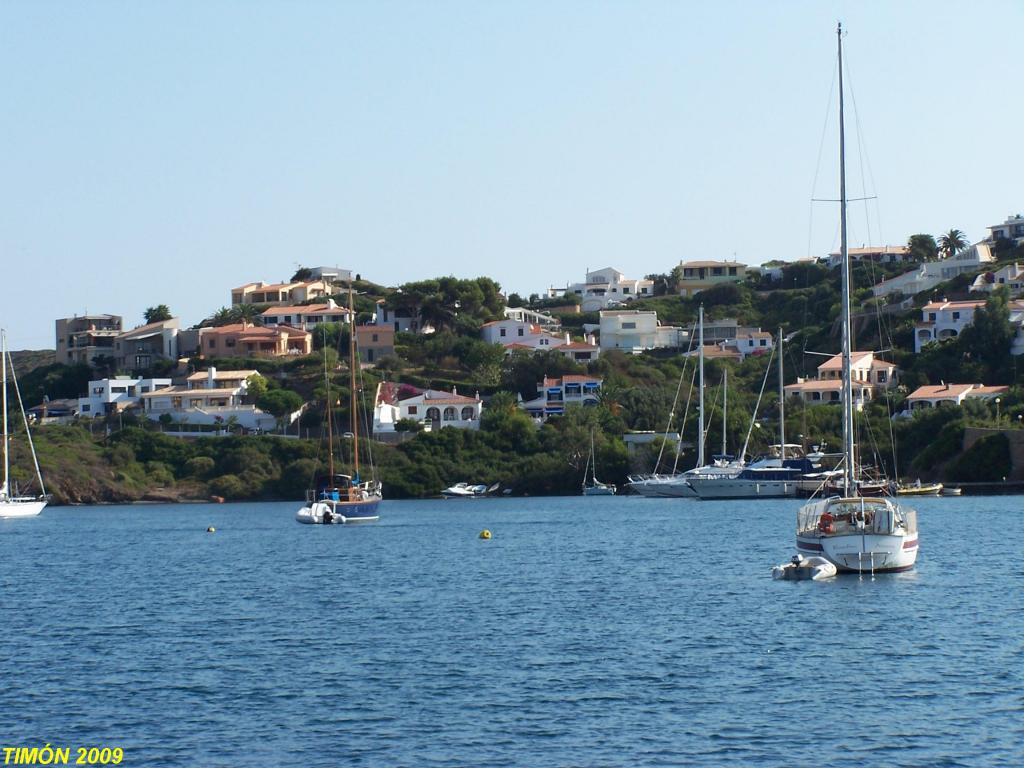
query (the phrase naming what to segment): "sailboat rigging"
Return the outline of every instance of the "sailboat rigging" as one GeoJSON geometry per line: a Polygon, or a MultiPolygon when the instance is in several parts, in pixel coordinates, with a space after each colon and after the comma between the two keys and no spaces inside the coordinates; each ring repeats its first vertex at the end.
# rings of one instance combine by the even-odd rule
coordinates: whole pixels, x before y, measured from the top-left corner
{"type": "Polygon", "coordinates": [[[326,477],[314,478],[313,487],[307,490],[305,505],[296,512],[296,521],[307,524],[340,524],[376,521],[379,517],[378,507],[382,500],[381,483],[373,478],[364,482],[360,475],[359,401],[357,376],[358,358],[356,352],[356,329],[354,305],[354,293],[350,283],[349,290],[350,325],[349,361],[351,396],[350,404],[352,451],[352,475],[336,473],[334,450],[334,438],[331,411],[330,373],[328,367],[325,343],[324,350],[324,372],[326,396],[326,420],[328,448],[328,471],[326,477]]]}
{"type": "Polygon", "coordinates": [[[592,429],[590,451],[586,467],[582,487],[582,496],[614,495],[616,492],[616,486],[599,481],[596,476],[596,457],[594,431],[592,429]]]}
{"type": "Polygon", "coordinates": [[[6,332],[0,329],[0,363],[3,369],[2,376],[2,419],[3,435],[2,442],[3,464],[3,483],[0,487],[0,518],[30,517],[39,515],[50,499],[46,492],[17,381],[13,363],[8,350],[6,332]],[[12,486],[10,475],[10,441],[8,411],[8,381],[7,370],[10,364],[11,377],[25,428],[36,474],[40,489],[39,495],[31,496],[18,493],[12,486]]]}
{"type": "Polygon", "coordinates": [[[851,372],[852,338],[850,300],[850,270],[847,231],[847,213],[842,48],[842,30],[840,24],[837,29],[838,50],[839,94],[840,204],[842,318],[842,438],[843,442],[842,495],[809,502],[801,507],[797,514],[796,546],[800,554],[824,557],[840,571],[864,573],[904,571],[913,567],[919,550],[916,511],[903,507],[893,499],[879,496],[861,496],[858,489],[851,372]]]}

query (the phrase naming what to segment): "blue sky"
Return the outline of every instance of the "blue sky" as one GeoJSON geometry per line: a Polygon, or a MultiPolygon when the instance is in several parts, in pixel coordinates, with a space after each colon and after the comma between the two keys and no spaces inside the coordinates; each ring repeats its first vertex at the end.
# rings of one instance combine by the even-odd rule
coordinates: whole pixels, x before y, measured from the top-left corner
{"type": "Polygon", "coordinates": [[[849,71],[862,138],[849,119],[851,195],[876,194],[878,201],[851,211],[851,244],[903,243],[912,233],[963,229],[973,241],[1024,206],[1021,178],[1021,62],[1014,35],[1024,24],[1021,2],[473,2],[62,2],[5,0],[0,8],[0,242],[5,290],[0,317],[14,348],[53,348],[53,319],[89,311],[122,314],[128,327],[139,323],[146,307],[164,302],[190,326],[229,302],[231,288],[249,281],[287,279],[298,265],[340,265],[386,285],[440,275],[493,276],[508,290],[527,294],[581,279],[586,268],[617,267],[632,277],[669,270],[682,259],[733,258],[749,263],[825,254],[836,247],[835,206],[809,203],[811,197],[836,197],[835,120],[831,107],[836,21],[843,20],[849,71]]]}

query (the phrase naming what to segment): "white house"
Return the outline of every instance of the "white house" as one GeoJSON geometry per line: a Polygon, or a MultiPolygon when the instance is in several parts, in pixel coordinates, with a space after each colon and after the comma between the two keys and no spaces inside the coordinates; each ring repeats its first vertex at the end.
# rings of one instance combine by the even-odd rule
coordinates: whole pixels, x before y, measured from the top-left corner
{"type": "Polygon", "coordinates": [[[751,355],[760,355],[770,353],[774,347],[774,338],[772,334],[758,330],[739,334],[734,338],[719,342],[718,347],[726,351],[734,350],[738,353],[741,361],[751,355]]]}
{"type": "MultiPolygon", "coordinates": [[[[248,430],[269,431],[277,427],[277,418],[241,401],[247,392],[248,382],[251,378],[260,375],[256,370],[219,371],[213,367],[206,371],[193,374],[187,378],[187,386],[175,386],[167,387],[141,395],[146,417],[152,420],[158,420],[166,413],[180,425],[220,426],[233,420],[241,427],[248,430]]],[[[285,422],[291,424],[301,413],[301,409],[286,417],[285,422]]]]}
{"type": "Polygon", "coordinates": [[[481,338],[488,343],[495,343],[504,345],[515,344],[533,348],[549,349],[564,343],[563,337],[552,333],[540,326],[528,321],[505,319],[506,320],[493,321],[483,324],[481,328],[481,338]]]}
{"type": "Polygon", "coordinates": [[[535,418],[543,420],[552,415],[563,414],[568,406],[577,405],[588,407],[598,405],[602,379],[583,375],[567,375],[560,378],[545,377],[538,386],[539,396],[531,401],[520,402],[519,407],[535,418]]]}
{"type": "Polygon", "coordinates": [[[433,431],[446,427],[465,429],[478,429],[483,408],[482,400],[478,393],[473,397],[461,396],[454,387],[451,392],[430,389],[422,390],[410,386],[384,382],[377,388],[373,430],[375,437],[395,432],[395,423],[404,419],[420,423],[426,431],[433,431]]]}
{"type": "MultiPolygon", "coordinates": [[[[896,386],[898,382],[898,370],[894,363],[878,359],[873,352],[851,352],[851,373],[853,388],[853,399],[858,408],[871,399],[879,392],[896,386]]],[[[841,397],[842,383],[842,355],[835,355],[817,367],[817,379],[809,380],[798,377],[797,382],[784,387],[786,396],[798,396],[806,402],[813,404],[839,402],[841,397]]]]}
{"type": "Polygon", "coordinates": [[[141,403],[141,396],[159,389],[171,386],[172,380],[168,378],[152,378],[148,379],[125,376],[118,376],[114,378],[89,381],[88,395],[78,398],[78,411],[81,416],[94,418],[109,415],[141,403]]]}
{"type": "Polygon", "coordinates": [[[232,306],[247,304],[283,305],[300,303],[328,296],[333,292],[333,287],[329,281],[322,279],[271,284],[262,281],[251,283],[232,289],[231,294],[232,306]]]}
{"type": "Polygon", "coordinates": [[[899,292],[906,296],[911,296],[934,287],[961,274],[974,272],[994,260],[990,246],[985,243],[978,243],[950,257],[931,262],[927,262],[903,274],[881,282],[872,288],[873,296],[880,297],[899,292]]]}
{"type": "Polygon", "coordinates": [[[550,328],[560,326],[559,320],[549,315],[523,307],[506,307],[503,311],[506,318],[523,322],[528,322],[540,326],[550,328]]]}
{"type": "Polygon", "coordinates": [[[922,308],[922,320],[915,324],[915,352],[920,352],[923,347],[932,342],[956,337],[972,322],[974,313],[978,308],[985,306],[986,300],[954,301],[931,301],[922,308]]]}
{"type": "MultiPolygon", "coordinates": [[[[848,248],[848,252],[850,261],[864,261],[869,260],[874,262],[891,264],[906,261],[909,257],[909,249],[905,246],[895,246],[888,245],[880,247],[871,246],[848,248]]],[[[827,264],[831,268],[837,268],[841,263],[841,252],[830,253],[827,264]]]]}
{"type": "Polygon", "coordinates": [[[575,295],[581,298],[581,310],[585,312],[602,310],[613,304],[630,301],[637,297],[653,296],[654,280],[629,278],[612,267],[586,272],[585,282],[568,285],[564,288],[549,287],[547,295],[551,298],[567,295],[575,295]]]}
{"type": "Polygon", "coordinates": [[[920,387],[908,396],[906,403],[908,409],[912,412],[917,410],[933,408],[950,405],[961,405],[967,398],[974,398],[990,400],[1008,393],[1010,387],[1004,386],[986,386],[979,384],[951,384],[943,383],[939,385],[928,385],[920,387]]]}
{"type": "Polygon", "coordinates": [[[971,287],[971,292],[989,293],[1002,286],[1007,286],[1011,296],[1019,296],[1024,290],[1024,271],[1018,263],[1012,263],[994,271],[981,273],[976,278],[971,287]]]}
{"type": "Polygon", "coordinates": [[[308,331],[312,330],[324,323],[345,323],[350,322],[351,311],[347,308],[338,306],[332,299],[328,298],[326,303],[319,304],[283,306],[270,307],[260,314],[263,325],[269,327],[282,325],[299,328],[308,331]]]}
{"type": "Polygon", "coordinates": [[[1012,239],[1018,244],[1024,242],[1024,216],[1019,214],[1009,216],[1005,222],[1001,224],[988,227],[990,231],[990,240],[994,241],[1004,239],[1012,239]]]}
{"type": "Polygon", "coordinates": [[[600,312],[600,348],[603,353],[614,349],[618,349],[632,353],[638,353],[647,349],[684,347],[688,338],[688,331],[674,326],[661,326],[658,321],[656,311],[626,310],[609,310],[600,312]]]}

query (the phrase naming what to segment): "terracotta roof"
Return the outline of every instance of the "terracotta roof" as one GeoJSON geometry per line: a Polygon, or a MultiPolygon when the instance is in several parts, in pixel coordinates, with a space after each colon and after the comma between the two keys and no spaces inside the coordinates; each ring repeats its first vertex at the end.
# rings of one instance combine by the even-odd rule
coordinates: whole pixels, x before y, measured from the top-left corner
{"type": "Polygon", "coordinates": [[[1009,392],[1009,386],[990,386],[976,385],[973,390],[968,393],[968,397],[979,396],[993,396],[1003,394],[1009,392]]]}
{"type": "Polygon", "coordinates": [[[942,384],[938,385],[931,385],[921,386],[908,396],[908,400],[931,399],[942,398],[946,397],[956,399],[970,391],[975,386],[972,384],[942,384]]]}
{"type": "MultiPolygon", "coordinates": [[[[824,363],[818,366],[818,371],[827,370],[834,370],[842,368],[842,354],[836,354],[824,363]]],[[[864,358],[873,354],[872,352],[863,352],[853,351],[851,354],[851,366],[856,366],[862,362],[864,358]]]]}
{"type": "Polygon", "coordinates": [[[954,309],[975,309],[985,305],[986,300],[977,300],[947,301],[942,301],[930,302],[923,307],[923,311],[933,310],[954,309]]]}
{"type": "MultiPolygon", "coordinates": [[[[791,390],[796,391],[822,391],[841,390],[842,386],[842,379],[826,379],[824,380],[811,380],[787,385],[783,388],[787,391],[791,390]]],[[[865,386],[871,386],[865,382],[853,382],[856,384],[861,384],[865,386]]]]}
{"type": "Polygon", "coordinates": [[[261,316],[275,316],[291,314],[342,314],[346,315],[350,313],[350,309],[343,307],[332,307],[328,304],[312,304],[310,305],[296,305],[275,307],[271,307],[261,313],[261,316]]]}

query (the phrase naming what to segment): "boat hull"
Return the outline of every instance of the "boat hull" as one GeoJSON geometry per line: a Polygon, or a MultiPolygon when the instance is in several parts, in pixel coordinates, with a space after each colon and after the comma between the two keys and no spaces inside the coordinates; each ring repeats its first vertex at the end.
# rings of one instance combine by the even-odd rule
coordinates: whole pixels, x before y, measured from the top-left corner
{"type": "Polygon", "coordinates": [[[0,518],[21,518],[38,516],[46,505],[48,501],[31,499],[27,500],[9,499],[11,500],[0,501],[0,518]]]}
{"type": "Polygon", "coordinates": [[[694,479],[690,481],[698,497],[704,500],[715,499],[776,498],[791,497],[796,495],[799,483],[795,481],[771,481],[747,480],[736,478],[730,479],[694,479]]]}
{"type": "Polygon", "coordinates": [[[305,524],[352,524],[366,522],[373,522],[379,519],[378,509],[381,499],[378,497],[359,501],[344,501],[322,500],[302,507],[296,514],[296,521],[305,524]]]}
{"type": "Polygon", "coordinates": [[[869,534],[827,535],[799,534],[796,543],[798,552],[806,556],[822,556],[837,567],[840,572],[853,573],[880,573],[905,571],[913,568],[918,552],[917,534],[869,534]]]}
{"type": "Polygon", "coordinates": [[[615,495],[616,489],[612,486],[596,486],[592,487],[585,487],[582,492],[582,496],[608,496],[615,495]]]}

